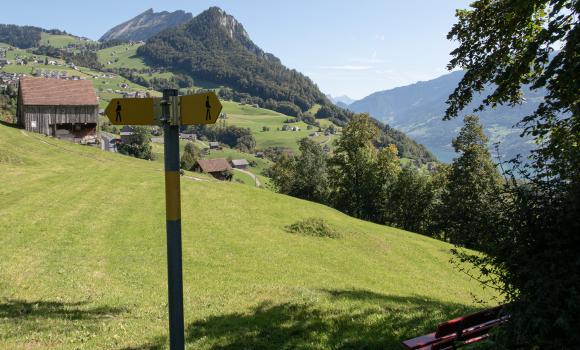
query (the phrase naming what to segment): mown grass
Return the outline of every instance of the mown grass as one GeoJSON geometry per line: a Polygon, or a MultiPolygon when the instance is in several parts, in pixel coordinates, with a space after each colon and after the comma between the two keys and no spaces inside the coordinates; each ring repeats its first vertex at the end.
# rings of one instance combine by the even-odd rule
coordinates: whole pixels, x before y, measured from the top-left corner
{"type": "MultiPolygon", "coordinates": [[[[472,295],[488,300],[490,296],[476,283],[452,268],[449,262],[449,245],[423,236],[354,219],[327,207],[240,184],[214,181],[195,181],[183,178],[181,188],[182,195],[184,303],[187,347],[191,349],[233,349],[248,348],[295,349],[398,348],[401,340],[432,330],[438,322],[478,309],[472,295]],[[324,219],[342,235],[338,240],[285,233],[285,226],[313,216],[324,219]]],[[[13,349],[47,348],[62,349],[157,349],[167,347],[167,309],[164,183],[162,166],[158,162],[143,161],[86,147],[66,143],[0,125],[0,155],[0,184],[0,348],[13,349]]]]}
{"type": "MultiPolygon", "coordinates": [[[[256,141],[256,148],[263,149],[270,147],[283,147],[298,151],[298,140],[309,136],[312,132],[317,131],[317,128],[307,129],[308,125],[303,122],[293,123],[289,125],[300,127],[301,131],[282,131],[282,127],[285,125],[284,121],[292,118],[287,116],[267,109],[257,108],[247,105],[240,105],[239,103],[228,101],[221,101],[224,107],[223,110],[228,115],[227,124],[251,129],[256,141]],[[264,126],[268,127],[270,131],[263,131],[264,126]]],[[[311,138],[320,143],[327,142],[330,147],[332,143],[327,136],[322,135],[311,138]]]]}

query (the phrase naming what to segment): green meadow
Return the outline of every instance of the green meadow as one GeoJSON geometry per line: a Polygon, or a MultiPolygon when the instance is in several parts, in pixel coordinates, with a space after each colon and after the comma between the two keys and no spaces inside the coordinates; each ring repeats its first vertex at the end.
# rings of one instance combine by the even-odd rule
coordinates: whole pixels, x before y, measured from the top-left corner
{"type": "Polygon", "coordinates": [[[82,39],[69,35],[58,35],[42,32],[41,35],[40,46],[52,46],[58,48],[64,48],[70,45],[83,45],[88,42],[82,39]]]}
{"type": "MultiPolygon", "coordinates": [[[[303,122],[291,123],[287,125],[299,127],[301,131],[282,131],[282,127],[285,125],[284,121],[292,118],[280,113],[266,109],[253,107],[249,105],[242,105],[236,102],[226,101],[221,101],[224,107],[223,111],[227,114],[227,124],[251,129],[256,141],[256,149],[264,149],[270,147],[281,147],[298,150],[298,140],[309,136],[312,132],[318,131],[318,128],[307,129],[308,125],[303,122]],[[270,129],[268,131],[263,131],[264,126],[270,129]]],[[[325,136],[323,134],[311,138],[320,143],[327,143],[330,147],[335,136],[325,136]]],[[[331,122],[325,121],[327,124],[331,122]]]]}
{"type": "Polygon", "coordinates": [[[97,51],[97,55],[100,63],[106,68],[117,68],[140,69],[146,69],[148,67],[141,58],[137,57],[136,52],[138,48],[142,44],[122,44],[97,51]],[[111,62],[111,64],[107,63],[111,62]]]}
{"type": "MultiPolygon", "coordinates": [[[[437,323],[482,308],[474,299],[491,300],[491,295],[449,263],[451,245],[424,236],[355,219],[327,207],[242,184],[218,182],[200,174],[200,179],[182,178],[183,269],[186,340],[188,349],[327,349],[398,349],[402,340],[433,330],[437,323]],[[286,226],[310,217],[322,218],[341,235],[337,238],[312,237],[288,232],[286,226]]],[[[0,349],[163,349],[167,347],[167,304],[164,181],[162,164],[63,142],[0,124],[0,349]]]]}

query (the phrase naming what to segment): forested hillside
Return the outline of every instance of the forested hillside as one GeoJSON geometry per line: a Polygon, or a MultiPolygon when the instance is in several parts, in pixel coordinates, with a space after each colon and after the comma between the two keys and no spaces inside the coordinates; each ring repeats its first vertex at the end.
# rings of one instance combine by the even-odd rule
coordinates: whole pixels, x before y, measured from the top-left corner
{"type": "MultiPolygon", "coordinates": [[[[191,76],[194,82],[200,80],[226,85],[232,89],[222,89],[221,96],[228,99],[243,96],[247,101],[295,117],[302,116],[315,105],[322,105],[315,117],[327,118],[340,125],[344,125],[352,116],[351,112],[335,106],[331,102],[308,77],[294,70],[286,68],[277,57],[264,51],[253,43],[243,26],[235,18],[216,7],[212,7],[181,26],[166,30],[155,36],[137,50],[138,55],[142,56],[149,65],[168,69],[191,76]]],[[[402,156],[423,161],[435,160],[432,154],[423,146],[410,139],[403,133],[393,129],[386,125],[378,123],[383,135],[380,147],[392,143],[396,144],[402,156]]]]}
{"type": "Polygon", "coordinates": [[[57,35],[63,35],[67,33],[56,29],[46,30],[38,27],[30,26],[21,26],[9,24],[0,24],[0,42],[24,49],[39,46],[41,42],[42,33],[45,33],[57,35]]]}
{"type": "Polygon", "coordinates": [[[282,112],[292,112],[296,115],[309,109],[316,103],[327,104],[328,100],[311,80],[297,71],[288,69],[273,55],[263,51],[253,43],[241,24],[233,17],[218,8],[213,7],[199,15],[182,26],[164,31],[149,40],[146,45],[139,48],[138,53],[154,66],[170,67],[191,74],[194,78],[228,85],[236,90],[261,98],[263,103],[277,101],[275,110],[286,109],[282,112]]]}

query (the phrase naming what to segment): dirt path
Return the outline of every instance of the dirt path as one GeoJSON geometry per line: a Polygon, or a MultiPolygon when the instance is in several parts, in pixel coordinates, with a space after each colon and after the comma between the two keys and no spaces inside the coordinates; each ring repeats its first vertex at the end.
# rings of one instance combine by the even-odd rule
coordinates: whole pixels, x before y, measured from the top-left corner
{"type": "Polygon", "coordinates": [[[238,171],[248,175],[254,180],[256,187],[261,187],[262,185],[260,181],[255,174],[251,173],[250,171],[239,169],[234,169],[234,171],[238,171]]]}

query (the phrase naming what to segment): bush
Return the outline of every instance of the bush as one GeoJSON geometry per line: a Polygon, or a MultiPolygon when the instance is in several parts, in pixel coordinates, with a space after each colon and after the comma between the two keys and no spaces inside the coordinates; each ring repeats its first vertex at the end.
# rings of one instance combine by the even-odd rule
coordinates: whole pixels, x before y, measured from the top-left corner
{"type": "Polygon", "coordinates": [[[149,160],[155,159],[152,153],[151,138],[149,133],[148,128],[141,126],[134,126],[133,129],[134,135],[131,144],[122,144],[118,149],[119,153],[132,156],[137,158],[149,160]]]}
{"type": "Polygon", "coordinates": [[[285,227],[288,232],[293,233],[316,237],[340,238],[340,235],[336,229],[326,222],[324,219],[320,218],[312,217],[294,223],[285,227]]]}

